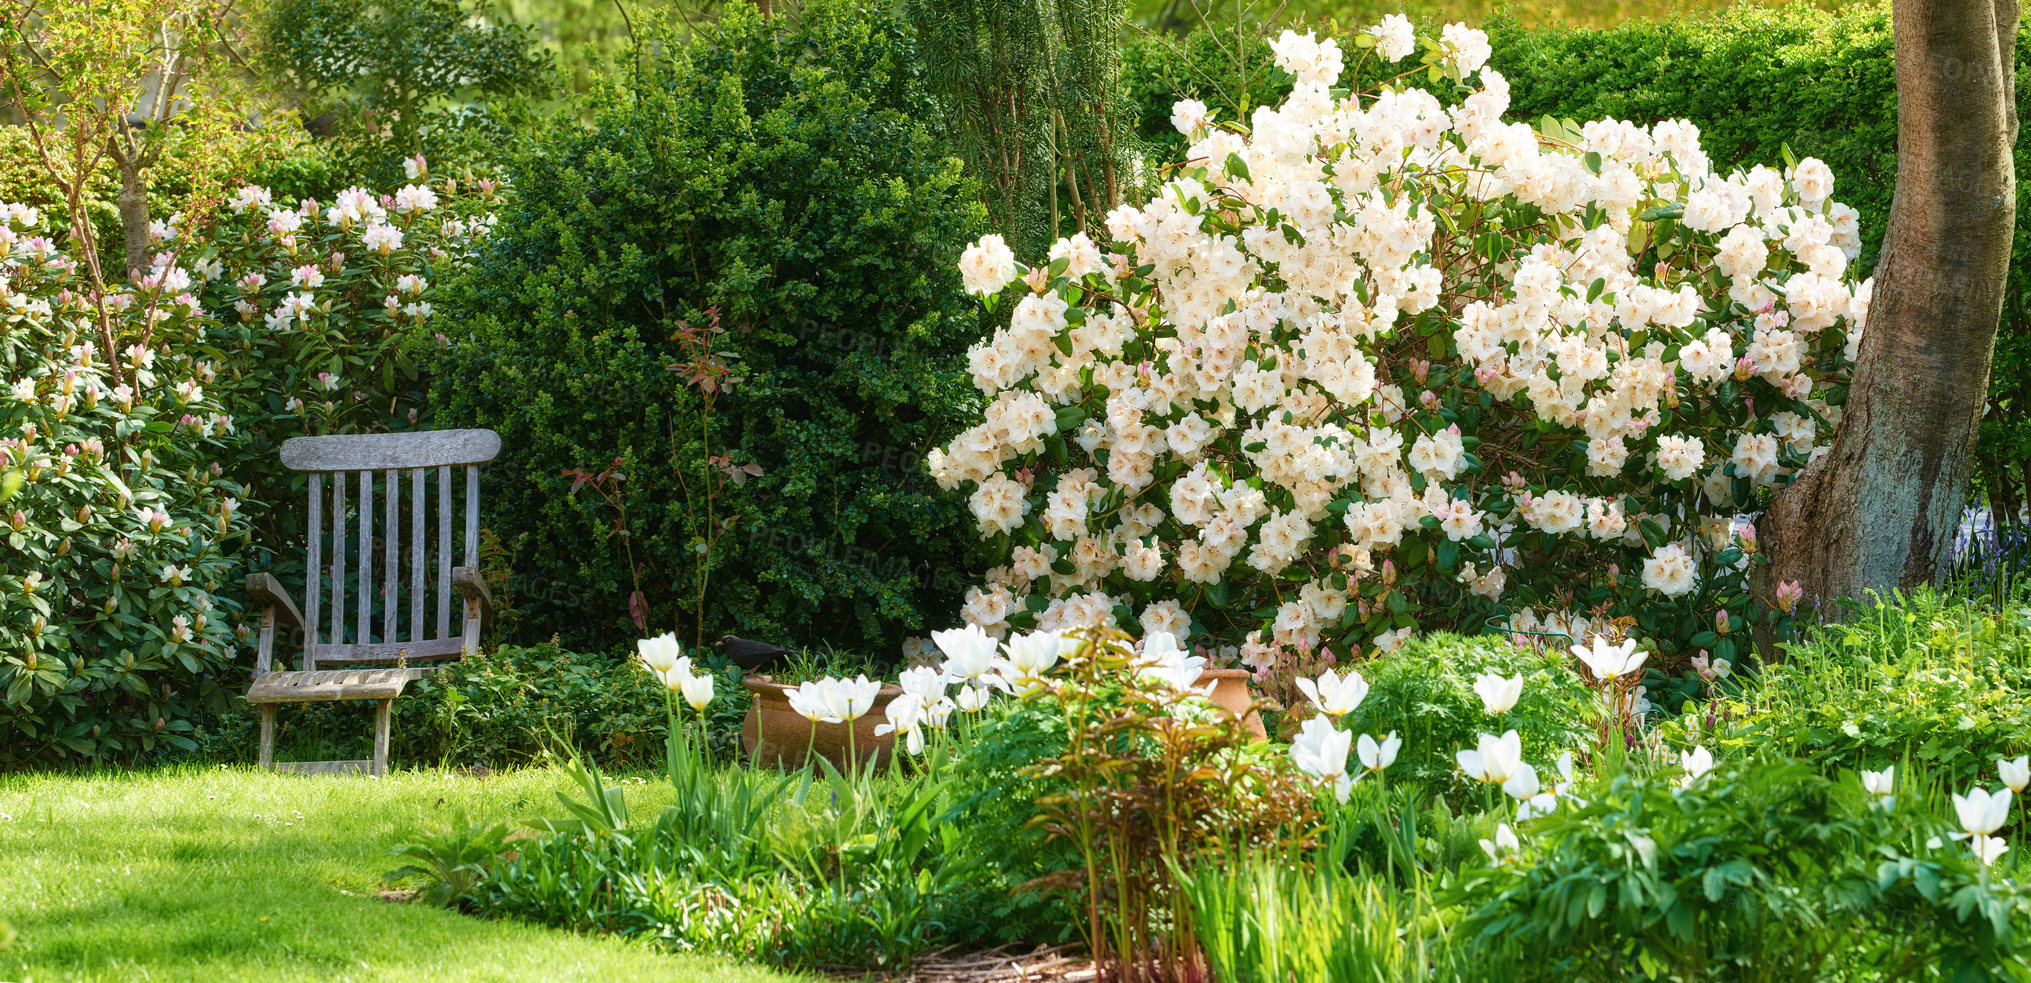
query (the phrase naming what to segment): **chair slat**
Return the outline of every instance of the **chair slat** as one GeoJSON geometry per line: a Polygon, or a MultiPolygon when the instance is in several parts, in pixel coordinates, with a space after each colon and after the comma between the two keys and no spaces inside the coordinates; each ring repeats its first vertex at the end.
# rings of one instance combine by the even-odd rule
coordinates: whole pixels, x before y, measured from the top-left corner
{"type": "Polygon", "coordinates": [[[420,642],[428,637],[425,622],[425,483],[423,469],[410,470],[412,508],[410,553],[411,559],[409,639],[420,642]]]}
{"type": "Polygon", "coordinates": [[[338,472],[477,464],[493,460],[500,451],[499,435],[487,430],[451,430],[374,434],[356,434],[294,437],[284,442],[280,453],[281,463],[290,470],[313,472],[338,472]]]}
{"type": "Polygon", "coordinates": [[[360,471],[359,537],[358,626],[358,642],[364,644],[372,641],[373,535],[374,516],[373,507],[373,471],[360,471]]]}
{"type": "Polygon", "coordinates": [[[315,669],[313,652],[318,641],[319,631],[320,603],[322,591],[323,479],[322,474],[312,473],[308,477],[309,495],[306,579],[303,632],[305,637],[303,670],[310,671],[315,669]]]}
{"type": "Polygon", "coordinates": [[[385,524],[383,529],[385,566],[383,593],[383,641],[393,642],[397,640],[398,612],[397,598],[399,585],[400,555],[400,528],[399,493],[400,485],[397,470],[389,469],[384,472],[385,524]]]}
{"type": "Polygon", "coordinates": [[[331,635],[330,644],[336,645],[345,643],[346,553],[346,489],[345,476],[341,473],[332,473],[333,494],[332,579],[331,635]]]}
{"type": "Polygon", "coordinates": [[[320,647],[320,663],[330,667],[366,662],[390,662],[405,657],[412,662],[455,656],[463,651],[462,639],[449,638],[412,642],[388,642],[366,643],[338,646],[325,645],[320,647]]]}
{"type": "Polygon", "coordinates": [[[464,566],[477,569],[479,565],[479,465],[467,465],[466,470],[465,509],[465,549],[464,566]]]}
{"type": "Polygon", "coordinates": [[[438,468],[439,487],[438,504],[438,549],[437,562],[438,588],[435,638],[450,638],[452,543],[452,484],[450,466],[438,468]]]}

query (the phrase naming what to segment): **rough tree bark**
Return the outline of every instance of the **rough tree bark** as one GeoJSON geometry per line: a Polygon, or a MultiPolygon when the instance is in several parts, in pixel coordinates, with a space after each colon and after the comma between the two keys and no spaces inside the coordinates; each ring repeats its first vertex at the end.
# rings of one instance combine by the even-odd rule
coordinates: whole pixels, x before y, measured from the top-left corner
{"type": "Polygon", "coordinates": [[[1944,567],[1966,499],[1975,429],[1985,403],[2015,219],[2015,181],[2011,148],[2016,139],[2014,60],[2021,8],[2015,0],[1894,0],[1893,18],[1898,104],[1898,167],[1896,188],[1846,413],[1830,452],[1777,496],[1762,520],[1761,537],[1771,554],[1770,582],[1798,581],[1827,617],[1840,617],[1832,599],[1934,582],[1944,567]]]}

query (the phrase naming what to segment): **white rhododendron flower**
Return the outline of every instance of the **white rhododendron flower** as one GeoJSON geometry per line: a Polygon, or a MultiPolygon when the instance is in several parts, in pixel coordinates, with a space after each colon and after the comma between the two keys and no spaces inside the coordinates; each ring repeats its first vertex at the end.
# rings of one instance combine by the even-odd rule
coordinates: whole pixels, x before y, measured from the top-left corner
{"type": "Polygon", "coordinates": [[[988,235],[963,252],[960,264],[964,288],[969,293],[978,295],[998,291],[1017,277],[1017,265],[1013,254],[1000,235],[988,235]]]}
{"type": "Polygon", "coordinates": [[[1659,547],[1653,556],[1644,561],[1642,569],[1642,581],[1644,586],[1668,596],[1682,595],[1692,590],[1696,583],[1696,574],[1691,556],[1683,546],[1673,543],[1659,547]]]}
{"type": "Polygon", "coordinates": [[[1378,24],[1370,28],[1368,33],[1376,39],[1377,51],[1384,60],[1391,62],[1400,61],[1416,50],[1416,40],[1413,24],[1400,14],[1388,14],[1378,24]]]}
{"type": "Polygon", "coordinates": [[[1396,648],[1422,630],[1509,622],[1574,626],[1576,590],[1600,620],[1629,616],[1640,605],[1691,606],[1694,596],[1746,595],[1746,567],[1722,568],[1701,531],[1711,520],[1754,510],[1830,443],[1842,411],[1824,396],[1847,384],[1872,291],[1848,269],[1861,240],[1853,210],[1832,200],[1833,176],[1822,162],[1718,173],[1689,121],[1508,122],[1509,83],[1490,68],[1487,35],[1455,23],[1432,35],[1394,14],[1356,37],[1384,60],[1456,73],[1473,89],[1450,106],[1421,88],[1340,89],[1347,59],[1335,41],[1286,31],[1271,46],[1292,83],[1285,98],[1218,127],[1197,100],[1176,102],[1171,122],[1191,145],[1163,185],[1024,265],[1000,236],[983,236],[959,260],[964,287],[1007,314],[1007,323],[967,353],[966,370],[984,398],[980,416],[926,459],[932,478],[964,497],[979,530],[1006,559],[964,596],[963,617],[990,637],[1100,625],[1163,632],[1286,683],[1332,662],[1396,648]]]}

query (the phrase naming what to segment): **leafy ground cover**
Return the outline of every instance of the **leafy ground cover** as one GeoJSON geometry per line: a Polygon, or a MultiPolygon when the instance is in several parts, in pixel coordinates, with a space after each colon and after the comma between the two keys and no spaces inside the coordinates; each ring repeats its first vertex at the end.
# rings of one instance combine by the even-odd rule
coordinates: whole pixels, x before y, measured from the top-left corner
{"type": "MultiPolygon", "coordinates": [[[[378,898],[385,874],[402,863],[391,848],[461,816],[545,813],[570,780],[556,770],[532,769],[475,777],[453,772],[403,772],[382,780],[271,775],[243,768],[187,767],[142,774],[0,775],[0,915],[15,931],[12,947],[0,951],[0,980],[371,980],[392,979],[713,980],[717,983],[762,983],[804,978],[712,959],[665,954],[611,937],[587,937],[515,922],[473,919],[429,904],[390,904],[378,898]]],[[[636,793],[646,800],[668,795],[668,784],[651,784],[636,793]]]]}

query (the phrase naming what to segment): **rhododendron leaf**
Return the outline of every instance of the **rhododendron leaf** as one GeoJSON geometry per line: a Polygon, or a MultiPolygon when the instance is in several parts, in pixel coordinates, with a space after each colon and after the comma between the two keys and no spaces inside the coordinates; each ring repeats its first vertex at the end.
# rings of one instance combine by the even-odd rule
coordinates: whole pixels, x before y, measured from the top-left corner
{"type": "Polygon", "coordinates": [[[24,473],[18,469],[12,469],[0,475],[0,502],[4,502],[10,499],[22,489],[26,479],[24,473]]]}
{"type": "Polygon", "coordinates": [[[1224,163],[1223,170],[1227,175],[1245,180],[1250,180],[1250,173],[1245,161],[1238,153],[1230,153],[1224,163]]]}

